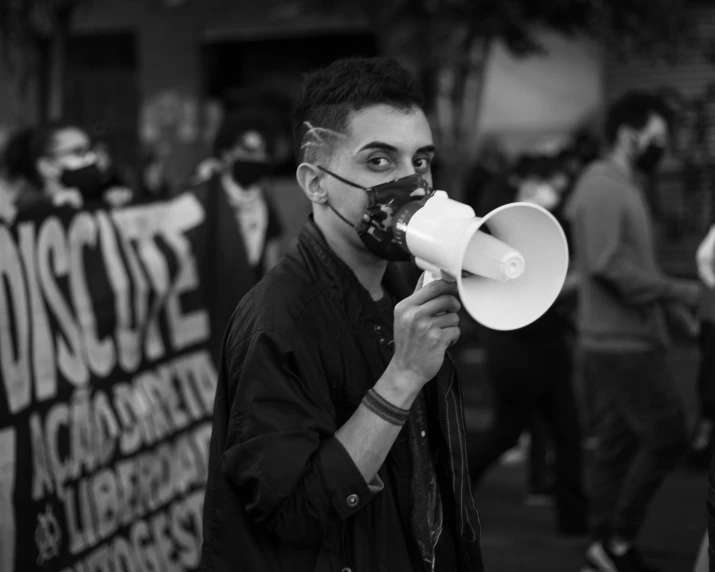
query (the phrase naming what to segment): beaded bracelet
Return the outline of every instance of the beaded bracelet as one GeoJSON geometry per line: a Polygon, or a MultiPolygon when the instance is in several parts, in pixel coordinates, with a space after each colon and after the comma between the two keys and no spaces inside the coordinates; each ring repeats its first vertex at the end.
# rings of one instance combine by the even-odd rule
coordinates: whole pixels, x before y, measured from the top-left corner
{"type": "Polygon", "coordinates": [[[362,400],[364,405],[374,413],[386,421],[394,425],[401,426],[405,423],[409,416],[409,410],[403,409],[398,407],[386,400],[376,392],[374,388],[370,388],[362,400]]]}

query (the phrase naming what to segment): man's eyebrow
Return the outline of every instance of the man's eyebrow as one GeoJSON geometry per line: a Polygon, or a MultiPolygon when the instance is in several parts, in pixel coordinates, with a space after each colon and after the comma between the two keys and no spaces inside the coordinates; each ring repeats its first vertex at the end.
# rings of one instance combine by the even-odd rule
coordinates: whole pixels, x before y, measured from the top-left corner
{"type": "MultiPolygon", "coordinates": [[[[382,150],[392,152],[396,152],[399,150],[397,148],[389,144],[383,142],[375,141],[376,142],[371,142],[365,145],[357,151],[360,152],[367,150],[382,150]]],[[[430,144],[419,148],[416,153],[436,153],[435,145],[430,144]]]]}

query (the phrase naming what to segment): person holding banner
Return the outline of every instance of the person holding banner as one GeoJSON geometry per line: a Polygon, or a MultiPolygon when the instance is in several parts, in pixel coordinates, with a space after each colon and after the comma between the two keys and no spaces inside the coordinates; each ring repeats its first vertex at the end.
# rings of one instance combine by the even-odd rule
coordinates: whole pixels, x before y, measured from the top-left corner
{"type": "Polygon", "coordinates": [[[43,125],[33,130],[26,148],[27,158],[24,162],[28,165],[27,177],[31,185],[18,198],[18,208],[28,208],[35,204],[70,205],[79,208],[86,203],[104,203],[114,206],[120,206],[132,200],[132,191],[121,183],[119,183],[114,169],[104,168],[106,154],[94,145],[86,131],[73,123],[56,122],[43,125]]]}
{"type": "Polygon", "coordinates": [[[212,162],[215,166],[207,179],[198,181],[198,186],[206,186],[211,193],[223,192],[234,213],[242,241],[242,248],[256,282],[277,263],[280,256],[280,239],[284,231],[279,216],[267,191],[266,183],[272,172],[270,124],[254,112],[246,111],[229,115],[222,124],[215,138],[212,162]]]}
{"type": "Polygon", "coordinates": [[[394,239],[388,218],[393,209],[430,191],[434,142],[416,81],[396,61],[383,58],[339,60],[306,76],[304,93],[295,113],[294,132],[298,159],[297,180],[311,202],[313,211],[300,235],[297,246],[244,297],[232,317],[224,341],[215,403],[204,517],[202,570],[216,572],[233,570],[270,571],[483,571],[479,520],[471,490],[466,455],[466,436],[461,387],[447,349],[460,337],[456,284],[438,280],[409,289],[393,262],[407,258],[394,239]]]}

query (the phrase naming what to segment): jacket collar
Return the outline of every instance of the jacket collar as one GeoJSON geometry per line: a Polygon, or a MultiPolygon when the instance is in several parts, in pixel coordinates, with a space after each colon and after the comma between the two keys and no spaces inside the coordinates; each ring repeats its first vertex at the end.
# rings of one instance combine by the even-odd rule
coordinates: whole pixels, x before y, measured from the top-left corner
{"type": "MultiPolygon", "coordinates": [[[[334,252],[330,247],[323,234],[310,215],[298,238],[298,249],[306,264],[312,280],[321,285],[341,305],[352,322],[357,323],[367,320],[376,320],[378,316],[376,305],[369,293],[358,280],[354,273],[334,252]]],[[[404,276],[396,264],[388,263],[382,283],[384,288],[398,301],[403,299],[412,293],[404,276]]]]}

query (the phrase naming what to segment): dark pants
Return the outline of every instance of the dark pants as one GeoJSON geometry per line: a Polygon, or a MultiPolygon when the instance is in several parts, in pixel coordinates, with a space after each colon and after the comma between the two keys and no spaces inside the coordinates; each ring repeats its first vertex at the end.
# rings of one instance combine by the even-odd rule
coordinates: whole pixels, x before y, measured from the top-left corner
{"type": "Polygon", "coordinates": [[[494,422],[484,437],[472,445],[469,458],[471,474],[476,485],[490,466],[506,451],[514,446],[522,432],[531,426],[535,415],[544,421],[553,444],[555,456],[554,481],[558,529],[563,532],[579,531],[587,524],[587,506],[582,483],[581,433],[571,380],[572,364],[571,353],[564,340],[551,340],[546,343],[531,339],[521,339],[507,333],[492,334],[485,342],[487,357],[487,372],[491,383],[494,403],[494,422]]]}
{"type": "Polygon", "coordinates": [[[582,351],[583,374],[590,386],[594,388],[599,402],[597,425],[598,444],[594,458],[592,490],[594,536],[601,538],[616,535],[626,540],[633,540],[642,526],[649,503],[667,475],[676,464],[687,446],[686,425],[681,400],[674,386],[666,357],[662,351],[617,353],[582,351]]]}

